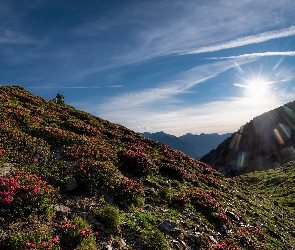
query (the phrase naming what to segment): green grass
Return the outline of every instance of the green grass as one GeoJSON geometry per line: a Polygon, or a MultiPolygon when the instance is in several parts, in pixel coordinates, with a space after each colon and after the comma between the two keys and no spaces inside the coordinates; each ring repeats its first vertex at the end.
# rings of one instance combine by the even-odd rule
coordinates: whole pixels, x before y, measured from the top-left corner
{"type": "Polygon", "coordinates": [[[242,175],[235,178],[245,184],[251,191],[261,195],[274,201],[279,205],[283,207],[287,210],[292,214],[295,215],[295,162],[291,162],[281,165],[279,168],[267,170],[267,171],[254,172],[242,175]]]}

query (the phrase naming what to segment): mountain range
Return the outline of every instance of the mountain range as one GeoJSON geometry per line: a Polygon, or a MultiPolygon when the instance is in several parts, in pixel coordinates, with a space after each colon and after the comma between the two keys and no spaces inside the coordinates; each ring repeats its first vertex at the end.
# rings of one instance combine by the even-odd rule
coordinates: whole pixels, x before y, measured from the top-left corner
{"type": "Polygon", "coordinates": [[[215,148],[223,141],[231,135],[231,133],[228,133],[220,135],[217,133],[207,134],[201,133],[200,135],[188,133],[184,135],[176,137],[176,136],[168,134],[162,131],[154,133],[147,132],[141,133],[146,137],[163,143],[190,156],[196,159],[200,159],[200,158],[211,150],[215,148]]]}
{"type": "Polygon", "coordinates": [[[295,101],[293,101],[256,117],[246,124],[224,141],[215,149],[211,150],[208,154],[204,155],[200,160],[207,163],[220,172],[228,176],[238,175],[243,173],[274,168],[287,161],[295,159],[295,101]]]}
{"type": "MultiPolygon", "coordinates": [[[[0,86],[0,249],[10,250],[45,249],[79,250],[114,249],[147,249],[151,250],[190,249],[293,249],[295,245],[295,222],[291,199],[294,192],[294,163],[281,165],[278,172],[257,172],[232,178],[228,178],[210,166],[164,144],[145,137],[118,124],[112,123],[66,104],[64,100],[50,101],[33,95],[21,87],[0,86]],[[284,177],[287,182],[290,192],[283,188],[284,177]]],[[[292,106],[288,105],[288,115],[279,122],[289,128],[292,114],[292,106]]],[[[242,143],[242,138],[239,143],[233,143],[239,150],[242,143]]],[[[280,134],[285,144],[289,144],[284,135],[280,134]]],[[[241,136],[248,136],[245,131],[240,130],[241,136]]],[[[278,146],[278,158],[283,149],[278,146]]],[[[289,132],[289,138],[293,138],[293,132],[289,132]]]]}

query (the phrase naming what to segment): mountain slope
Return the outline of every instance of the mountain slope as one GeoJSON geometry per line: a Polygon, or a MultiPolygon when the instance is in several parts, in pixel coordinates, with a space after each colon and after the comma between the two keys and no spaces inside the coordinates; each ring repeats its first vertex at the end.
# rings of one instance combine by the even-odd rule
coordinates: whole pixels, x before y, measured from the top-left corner
{"type": "Polygon", "coordinates": [[[294,218],[295,214],[295,161],[291,161],[281,165],[277,168],[264,171],[258,171],[245,174],[236,177],[236,180],[243,183],[249,187],[252,191],[261,195],[269,198],[275,201],[280,205],[287,209],[291,213],[294,218]]]}
{"type": "Polygon", "coordinates": [[[240,128],[241,129],[223,142],[216,148],[201,158],[201,160],[207,163],[222,173],[229,176],[241,174],[242,173],[273,168],[279,166],[282,162],[295,159],[295,102],[290,102],[290,103],[265,113],[255,118],[240,128]]]}
{"type": "Polygon", "coordinates": [[[20,87],[2,87],[0,94],[0,249],[124,249],[265,249],[291,249],[295,246],[294,231],[295,221],[288,213],[269,199],[253,194],[247,187],[238,182],[226,178],[208,165],[193,159],[165,145],[146,138],[141,135],[121,126],[83,112],[65,104],[59,104],[34,96],[20,87]]]}

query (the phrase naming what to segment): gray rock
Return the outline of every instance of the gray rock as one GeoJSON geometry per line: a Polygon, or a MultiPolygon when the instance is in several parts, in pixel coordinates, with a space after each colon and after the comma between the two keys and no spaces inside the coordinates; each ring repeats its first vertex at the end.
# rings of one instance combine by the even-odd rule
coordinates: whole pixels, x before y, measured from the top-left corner
{"type": "Polygon", "coordinates": [[[123,240],[125,239],[120,238],[121,245],[124,247],[128,246],[127,245],[125,241],[123,240]]]}
{"type": "Polygon", "coordinates": [[[11,169],[11,167],[1,167],[0,170],[0,177],[2,177],[6,176],[10,173],[11,169]]]}
{"type": "Polygon", "coordinates": [[[200,242],[201,238],[199,233],[197,234],[187,234],[186,233],[185,238],[195,243],[200,244],[200,242]]]}
{"type": "Polygon", "coordinates": [[[123,240],[125,239],[120,238],[115,240],[114,240],[112,244],[112,245],[114,248],[118,248],[121,249],[126,247],[127,245],[125,241],[123,240]]]}
{"type": "Polygon", "coordinates": [[[231,220],[238,221],[241,219],[234,213],[230,211],[226,211],[226,216],[228,216],[231,220]]]}
{"type": "Polygon", "coordinates": [[[165,220],[159,224],[158,229],[159,227],[159,230],[165,233],[169,234],[176,226],[176,222],[175,222],[171,220],[167,219],[165,220]]]}
{"type": "Polygon", "coordinates": [[[172,243],[172,249],[181,250],[185,249],[181,246],[181,244],[176,240],[172,240],[171,245],[172,243]]]}
{"type": "Polygon", "coordinates": [[[54,209],[57,215],[63,216],[67,216],[70,212],[72,210],[68,207],[61,204],[58,204],[54,206],[54,209]]]}
{"type": "Polygon", "coordinates": [[[214,243],[217,243],[217,241],[213,236],[209,236],[210,241],[214,243]]]}
{"type": "Polygon", "coordinates": [[[103,227],[103,224],[100,222],[97,221],[93,222],[93,223],[97,230],[98,230],[102,229],[100,228],[103,227]]]}
{"type": "Polygon", "coordinates": [[[8,236],[8,235],[4,230],[0,229],[0,240],[6,239],[8,236]]]}
{"type": "Polygon", "coordinates": [[[185,242],[181,240],[179,240],[180,243],[183,248],[186,248],[187,246],[185,242]]]}
{"type": "Polygon", "coordinates": [[[86,218],[87,216],[87,212],[83,212],[85,211],[81,212],[80,211],[80,215],[82,218],[86,218]]]}
{"type": "Polygon", "coordinates": [[[182,232],[183,231],[179,228],[177,228],[175,227],[171,232],[175,235],[177,236],[181,234],[182,232]]]}
{"type": "Polygon", "coordinates": [[[78,186],[75,179],[72,178],[68,180],[66,184],[66,190],[69,191],[76,189],[78,186]]]}
{"type": "Polygon", "coordinates": [[[111,245],[107,245],[103,248],[106,250],[112,250],[113,249],[111,245]]]}

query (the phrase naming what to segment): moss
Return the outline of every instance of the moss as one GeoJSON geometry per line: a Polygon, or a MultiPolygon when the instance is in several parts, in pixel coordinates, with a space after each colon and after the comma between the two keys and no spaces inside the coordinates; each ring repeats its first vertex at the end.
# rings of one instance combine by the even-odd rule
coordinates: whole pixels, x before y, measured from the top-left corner
{"type": "Polygon", "coordinates": [[[164,234],[158,230],[153,231],[155,232],[145,232],[145,234],[143,236],[143,243],[144,249],[149,250],[168,250],[170,249],[169,245],[166,240],[164,234]]]}
{"type": "Polygon", "coordinates": [[[109,228],[112,233],[116,233],[120,232],[121,228],[121,220],[120,213],[119,209],[110,205],[105,207],[101,210],[97,211],[96,215],[97,219],[101,221],[109,228]]]}

